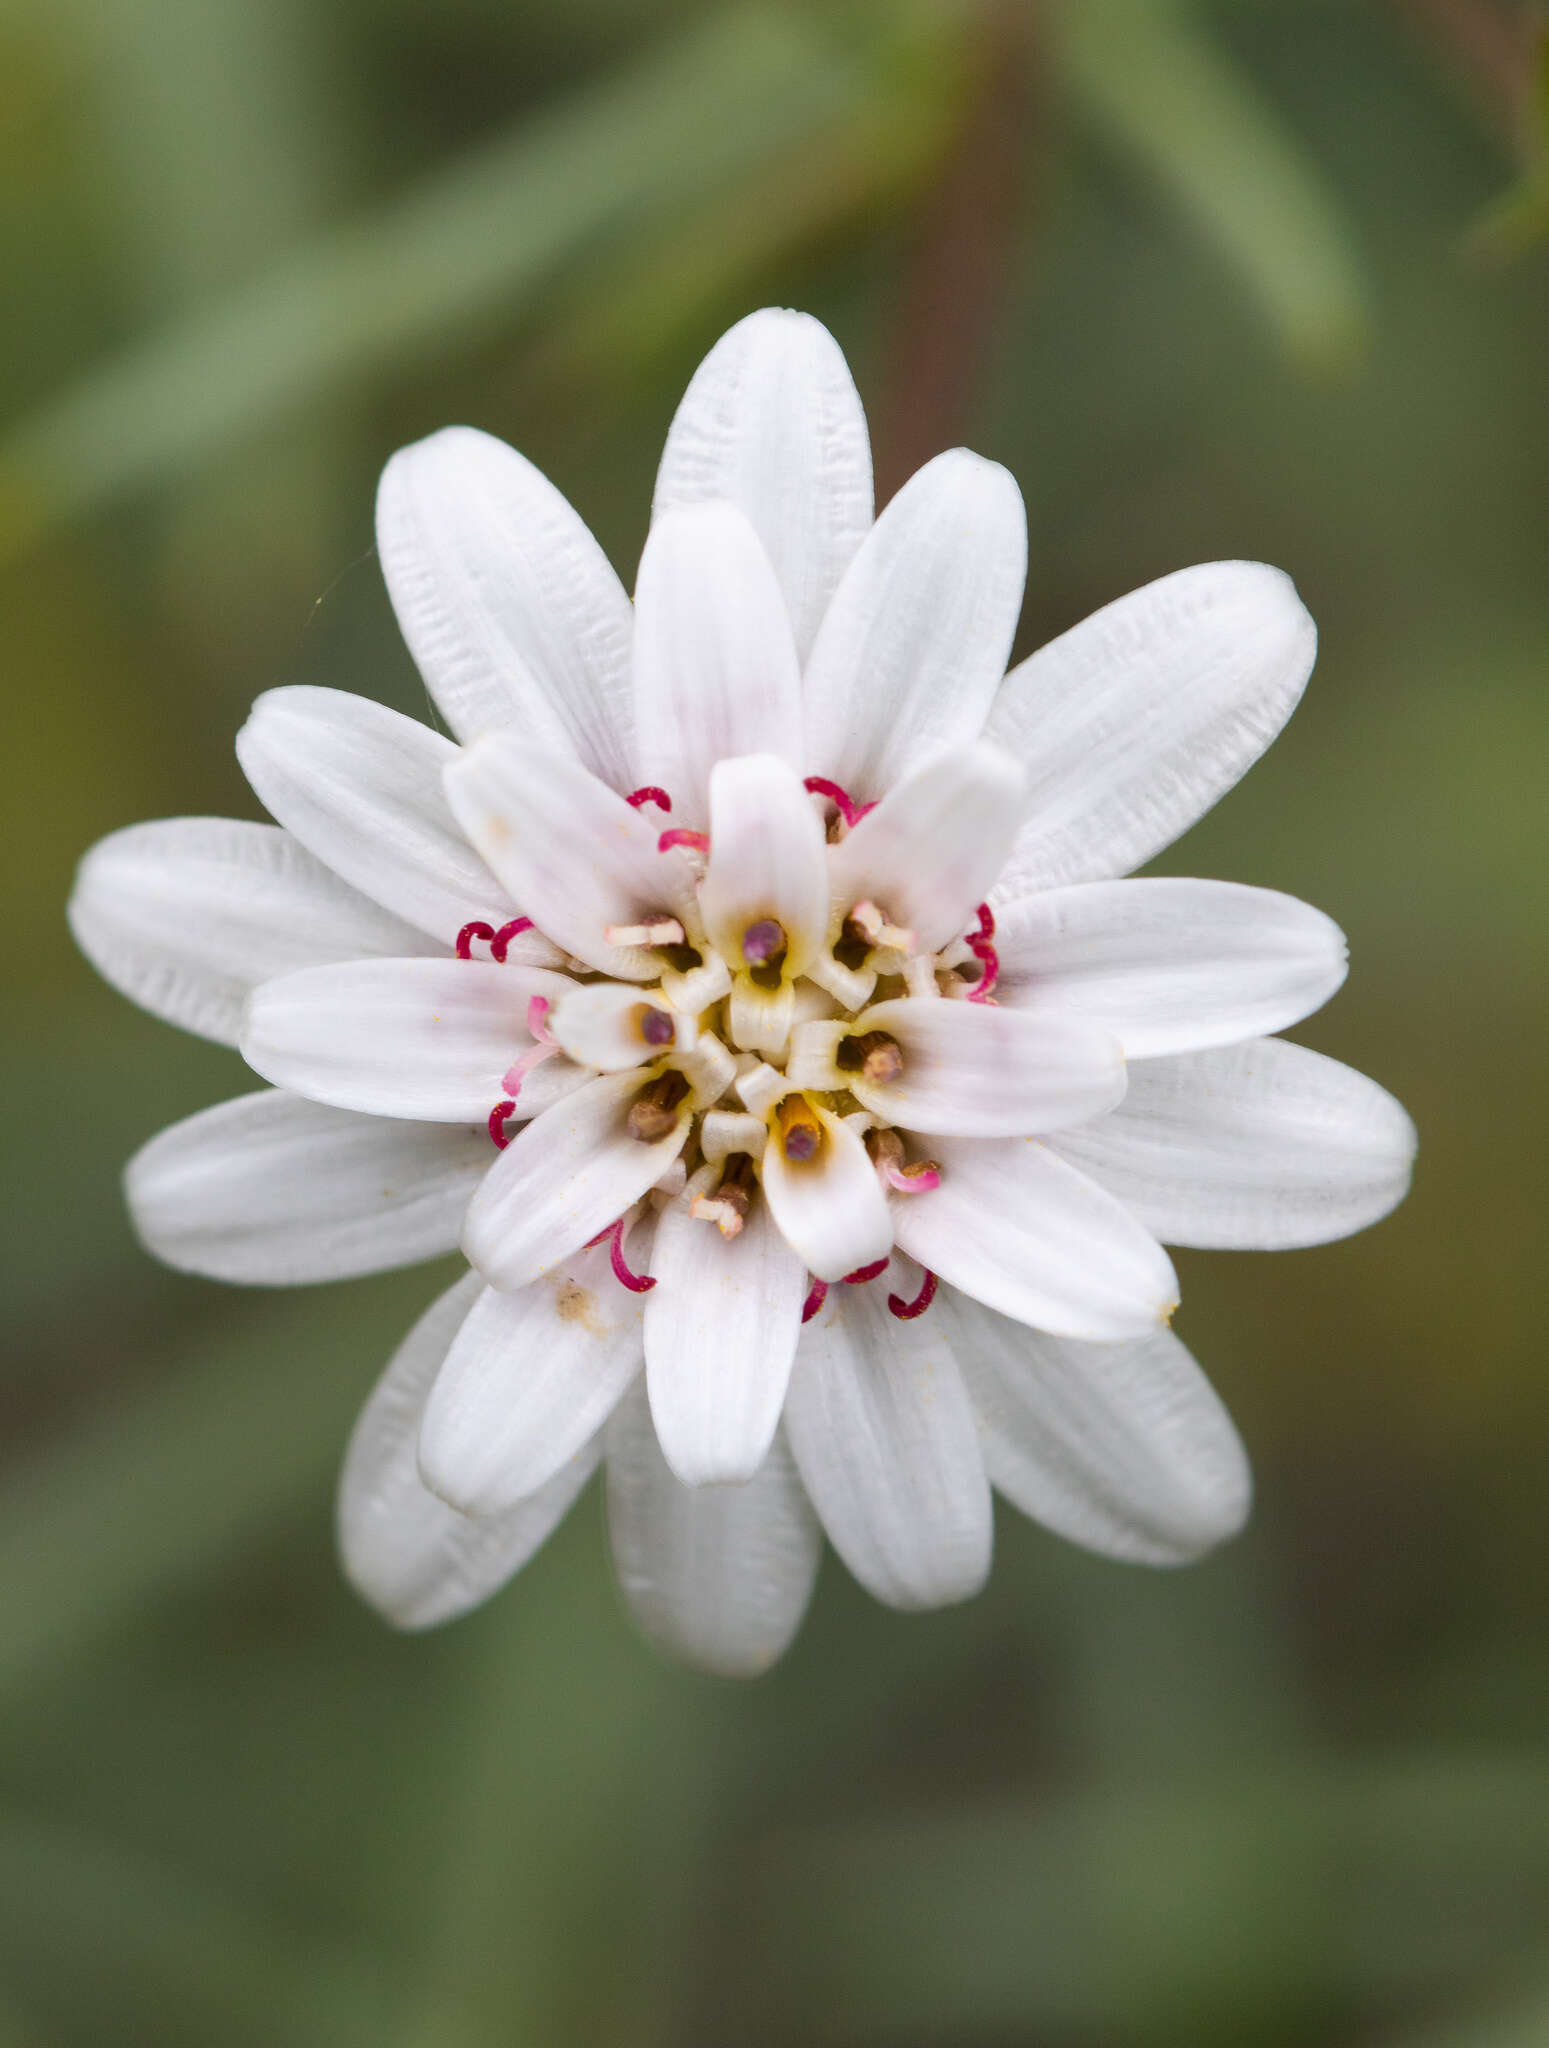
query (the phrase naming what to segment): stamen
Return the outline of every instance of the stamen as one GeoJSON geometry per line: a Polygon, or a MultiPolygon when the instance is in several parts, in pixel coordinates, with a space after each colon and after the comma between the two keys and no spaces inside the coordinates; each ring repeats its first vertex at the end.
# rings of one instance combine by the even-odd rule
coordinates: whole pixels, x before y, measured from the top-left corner
{"type": "Polygon", "coordinates": [[[886,1032],[875,1030],[844,1039],[836,1050],[835,1063],[842,1072],[858,1074],[863,1080],[878,1086],[884,1086],[896,1080],[905,1069],[902,1050],[896,1039],[886,1032]]]}
{"type": "Polygon", "coordinates": [[[536,1044],[518,1058],[502,1077],[501,1085],[509,1091],[513,1097],[519,1096],[525,1078],[536,1068],[559,1051],[558,1044],[549,1038],[536,1044]]]}
{"type": "Polygon", "coordinates": [[[672,802],[667,792],[658,786],[645,785],[628,794],[626,801],[631,807],[638,808],[649,801],[665,812],[671,814],[672,802]]]}
{"type": "Polygon", "coordinates": [[[658,851],[663,853],[675,847],[685,847],[706,854],[710,851],[710,840],[708,834],[683,828],[673,828],[659,834],[658,851]]]}
{"type": "Polygon", "coordinates": [[[684,944],[686,935],[682,924],[671,918],[658,918],[631,925],[609,925],[604,928],[603,937],[608,944],[620,947],[651,947],[680,946],[684,944]]]}
{"type": "Polygon", "coordinates": [[[747,1153],[735,1153],[726,1158],[721,1182],[712,1196],[695,1196],[690,1205],[690,1213],[695,1219],[714,1222],[724,1238],[730,1239],[740,1235],[748,1216],[755,1187],[754,1161],[747,1153]]]}
{"type": "Polygon", "coordinates": [[[914,931],[892,924],[873,901],[866,899],[852,907],[848,920],[873,947],[891,949],[911,956],[917,949],[914,931]]]}
{"type": "Polygon", "coordinates": [[[894,1316],[901,1320],[912,1320],[922,1315],[932,1303],[937,1287],[937,1276],[928,1269],[923,1269],[924,1279],[920,1291],[912,1301],[906,1301],[895,1293],[888,1296],[888,1308],[894,1316]]]}
{"type": "Polygon", "coordinates": [[[992,943],[996,927],[993,912],[987,902],[980,905],[978,911],[979,924],[975,933],[967,935],[965,943],[981,964],[982,971],[979,979],[968,992],[967,1000],[981,1003],[990,1000],[992,992],[998,982],[999,972],[998,954],[992,943]]]}
{"type": "Polygon", "coordinates": [[[996,924],[990,905],[986,902],[978,907],[979,922],[977,936],[986,939],[991,939],[995,936],[996,924]]]}
{"type": "Polygon", "coordinates": [[[547,1046],[556,1046],[557,1042],[547,1022],[548,1015],[551,1005],[547,998],[540,995],[531,998],[528,1006],[527,1027],[530,1035],[537,1043],[547,1046]]]}
{"type": "Polygon", "coordinates": [[[475,920],[464,925],[456,936],[456,956],[463,960],[471,960],[471,944],[473,940],[492,941],[495,935],[494,928],[485,921],[475,920]]]}
{"type": "Polygon", "coordinates": [[[586,1243],[583,1249],[591,1249],[608,1240],[610,1248],[610,1263],[615,1277],[625,1288],[635,1293],[650,1292],[657,1283],[653,1276],[637,1274],[628,1266],[623,1249],[623,1239],[626,1227],[626,1217],[622,1216],[586,1243]]]}
{"type": "Polygon", "coordinates": [[[533,919],[525,916],[519,916],[501,927],[491,938],[491,956],[498,963],[505,963],[509,942],[521,933],[535,928],[533,919]]]}
{"type": "Polygon", "coordinates": [[[828,1290],[828,1283],[815,1279],[803,1307],[801,1320],[804,1325],[819,1313],[824,1304],[828,1290]]]}
{"type": "Polygon", "coordinates": [[[679,1106],[689,1092],[689,1083],[681,1072],[674,1069],[664,1073],[644,1088],[632,1103],[626,1118],[626,1127],[630,1135],[640,1143],[654,1143],[668,1136],[677,1127],[679,1106]]]}
{"type": "Polygon", "coordinates": [[[835,782],[826,778],[814,776],[804,779],[804,788],[810,793],[821,796],[833,802],[848,829],[852,829],[876,805],[872,804],[857,805],[847,792],[835,782]]]}
{"type": "Polygon", "coordinates": [[[503,1129],[505,1119],[516,1109],[515,1100],[502,1100],[493,1107],[488,1118],[488,1129],[491,1140],[498,1149],[505,1149],[510,1142],[503,1129]]]}
{"type": "Polygon", "coordinates": [[[888,1267],[889,1257],[885,1256],[850,1273],[843,1276],[844,1283],[852,1285],[864,1284],[876,1278],[888,1267]]]}
{"type": "Polygon", "coordinates": [[[742,943],[742,955],[751,967],[767,964],[787,950],[787,938],[782,926],[772,917],[753,922],[744,933],[742,943]]]}
{"type": "Polygon", "coordinates": [[[657,1047],[672,1043],[676,1035],[676,1029],[672,1015],[653,1004],[644,1004],[639,1022],[640,1036],[646,1044],[657,1047]]]}
{"type": "Polygon", "coordinates": [[[799,1094],[785,1096],[777,1107],[776,1116],[781,1144],[786,1158],[797,1163],[809,1162],[817,1155],[823,1139],[822,1127],[806,1098],[799,1094]]]}

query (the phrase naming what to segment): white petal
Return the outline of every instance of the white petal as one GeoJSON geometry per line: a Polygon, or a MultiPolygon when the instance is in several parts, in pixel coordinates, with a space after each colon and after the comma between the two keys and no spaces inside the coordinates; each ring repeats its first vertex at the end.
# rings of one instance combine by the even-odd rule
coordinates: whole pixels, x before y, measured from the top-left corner
{"type": "Polygon", "coordinates": [[[940,455],[917,472],[886,507],[851,562],[819,631],[804,678],[808,770],[835,780],[858,801],[878,798],[934,752],[978,738],[1008,660],[1022,601],[1026,564],[1026,524],[1020,494],[1008,471],[960,448],[940,455]]]}
{"type": "Polygon", "coordinates": [[[312,963],[379,954],[437,952],[433,942],[339,880],[289,835],[271,826],[234,820],[183,818],[136,825],[112,834],[90,849],[81,864],[67,914],[77,943],[107,981],[158,1017],[221,1043],[236,1044],[247,994],[258,982],[312,963]]]}
{"type": "Polygon", "coordinates": [[[241,1046],[244,1058],[263,1078],[317,1101],[378,1116],[451,1123],[482,1122],[501,1096],[504,1072],[532,1044],[527,1029],[528,1004],[534,995],[556,1001],[575,984],[545,970],[468,959],[364,961],[304,970],[266,983],[253,993],[241,1046]]]}
{"type": "Polygon", "coordinates": [[[606,1432],[607,1513],[620,1587],[640,1627],[660,1648],[707,1671],[726,1677],[757,1676],[780,1658],[797,1630],[815,1582],[821,1551],[820,1533],[782,1437],[777,1437],[760,1471],[745,1485],[686,1488],[674,1477],[658,1446],[642,1381],[622,1401],[606,1432]]]}
{"type": "Polygon", "coordinates": [[[452,1619],[481,1603],[529,1559],[562,1518],[597,1463],[597,1445],[589,1445],[541,1491],[501,1518],[476,1521],[455,1511],[425,1488],[417,1469],[417,1439],[426,1396],[451,1342],[483,1284],[470,1274],[429,1308],[395,1355],[358,1419],[344,1461],[337,1507],[338,1537],[345,1573],[360,1595],[400,1629],[422,1629],[452,1619]]]}
{"type": "Polygon", "coordinates": [[[836,1290],[805,1331],[787,1398],[786,1427],[800,1473],[831,1541],[851,1572],[876,1597],[898,1608],[927,1608],[967,1598],[983,1586],[993,1548],[991,1502],[974,1415],[944,1331],[928,1312],[916,1321],[899,1321],[887,1310],[885,1287],[880,1283],[836,1290]]]}
{"type": "Polygon", "coordinates": [[[695,372],[669,431],[656,486],[654,513],[708,500],[730,500],[749,518],[772,562],[783,593],[799,656],[804,659],[841,575],[872,524],[873,500],[869,439],[861,403],[840,348],[822,324],[805,313],[766,308],[742,319],[724,335],[695,372]]]}
{"type": "Polygon", "coordinates": [[[527,1125],[500,1156],[470,1205],[463,1242],[466,1254],[493,1285],[509,1292],[529,1285],[616,1220],[656,1182],[682,1148],[690,1119],[687,1100],[674,1132],[655,1142],[636,1141],[624,1127],[628,1108],[644,1084],[639,1073],[623,1073],[591,1081],[527,1125]]]}
{"type": "Polygon", "coordinates": [[[902,780],[830,852],[830,885],[836,917],[863,900],[874,901],[894,924],[912,930],[918,951],[932,953],[976,923],[975,913],[1003,868],[1014,839],[1021,807],[1023,777],[1015,762],[996,748],[971,744],[936,757],[902,780]]]}
{"type": "Polygon", "coordinates": [[[1327,1242],[1363,1228],[1390,1212],[1407,1192],[1417,1139],[1410,1118],[1393,1097],[1366,1076],[1306,1048],[1274,1038],[1223,1049],[1134,1064],[1126,1101],[1109,1117],[1052,1141],[1056,1150],[1117,1195],[1157,1237],[1168,1243],[1218,1249],[1283,1249],[1327,1242]]]}
{"type": "Polygon", "coordinates": [[[706,931],[735,973],[747,968],[743,940],[749,927],[767,918],[779,923],[785,935],[784,977],[800,976],[827,937],[829,917],[828,861],[822,825],[799,776],[786,762],[768,754],[722,760],[710,775],[710,855],[699,898],[706,931]]]}
{"type": "Polygon", "coordinates": [[[931,1140],[930,1149],[941,1169],[941,1185],[932,1191],[901,1196],[894,1202],[894,1227],[899,1247],[942,1279],[1007,1316],[1071,1338],[1106,1341],[1146,1335],[1178,1305],[1178,1283],[1163,1249],[1120,1203],[1036,1140],[1019,1138],[1005,1141],[931,1140]]]}
{"type": "MultiPolygon", "coordinates": [[[[1126,1070],[1117,1040],[1100,1026],[1072,1014],[1024,1011],[962,1001],[924,1000],[902,997],[871,1007],[854,1021],[855,1034],[882,1031],[896,1040],[904,1058],[901,1074],[886,1084],[847,1075],[854,1096],[880,1120],[919,1131],[982,1138],[1031,1135],[1083,1122],[1113,1107],[1124,1095],[1126,1070]]],[[[813,1025],[811,1033],[832,1032],[832,1026],[813,1025]]]]}
{"type": "Polygon", "coordinates": [[[713,1222],[692,1217],[688,1195],[664,1210],[658,1222],[650,1269],[658,1284],[645,1303],[645,1342],[649,1399],[662,1449],[677,1478],[691,1486],[749,1480],[765,1460],[781,1412],[808,1288],[806,1268],[776,1227],[765,1202],[754,1200],[742,1232],[727,1240],[713,1222]]]}
{"type": "Polygon", "coordinates": [[[877,1177],[860,1137],[824,1108],[813,1106],[826,1138],[816,1158],[801,1163],[787,1159],[776,1134],[764,1149],[761,1172],[764,1192],[782,1235],[816,1278],[831,1282],[888,1254],[893,1240],[892,1220],[877,1177]]]}
{"type": "Polygon", "coordinates": [[[536,752],[515,734],[491,734],[457,756],[446,769],[446,793],[460,825],[507,887],[519,892],[540,929],[571,953],[600,971],[631,980],[656,979],[661,962],[645,948],[614,946],[604,936],[607,927],[634,924],[655,916],[696,918],[692,869],[680,851],[657,852],[660,827],[574,761],[536,752]]]}
{"type": "Polygon", "coordinates": [[[1023,662],[1007,677],[985,730],[1028,766],[1026,819],[1005,885],[1042,887],[1113,877],[1139,866],[1181,834],[1242,776],[1280,731],[1300,697],[1316,656],[1316,630],[1288,577],[1266,565],[1229,561],[1186,568],[1110,604],[1023,662]]]}
{"type": "Polygon", "coordinates": [[[636,985],[600,982],[576,987],[563,997],[545,1020],[550,1031],[573,1061],[601,1071],[622,1071],[661,1057],[664,1046],[683,1046],[692,1038],[692,1024],[659,998],[643,996],[636,985]],[[648,1038],[645,1031],[658,1021],[665,1038],[648,1038]]]}
{"type": "Polygon", "coordinates": [[[377,549],[401,629],[427,685],[454,731],[465,741],[510,724],[543,750],[571,755],[623,793],[635,787],[629,678],[631,611],[627,595],[597,542],[560,492],[527,460],[494,437],[466,427],[451,427],[397,453],[384,470],[377,501],[377,549]]]}
{"type": "Polygon", "coordinates": [[[642,554],[635,595],[634,693],[643,780],[664,787],[673,799],[672,825],[702,830],[707,820],[709,772],[720,759],[749,754],[776,754],[799,771],[803,765],[800,673],[784,604],[772,565],[747,518],[730,503],[718,502],[679,507],[654,520],[642,554]]]}
{"type": "Polygon", "coordinates": [[[486,1288],[457,1334],[428,1398],[419,1438],[420,1475],[433,1492],[466,1514],[497,1516],[538,1491],[577,1456],[609,1416],[642,1363],[641,1299],[615,1280],[605,1247],[576,1254],[543,1279],[512,1294],[486,1288]]]}
{"type": "Polygon", "coordinates": [[[997,1000],[1010,1006],[1069,1005],[1111,1029],[1133,1060],[1227,1044],[1284,1028],[1318,1009],[1344,981],[1347,963],[1344,935],[1322,912],[1278,892],[1215,881],[1158,878],[1086,884],[1020,896],[996,906],[997,1000]]]}
{"type": "Polygon", "coordinates": [[[1239,1532],[1251,1506],[1251,1480],[1246,1455],[1229,1416],[1185,1346],[1165,1329],[1124,1345],[1074,1343],[1027,1329],[946,1290],[935,1301],[979,1417],[990,1481],[1019,1509],[1071,1541],[1121,1560],[1156,1565],[1187,1563],[1239,1532]]]}
{"type": "Polygon", "coordinates": [[[290,1285],[347,1278],[435,1258],[456,1248],[466,1205],[495,1157],[486,1129],[389,1122],[331,1108],[274,1089],[214,1106],[163,1131],[136,1154],[126,1169],[126,1193],[138,1233],[152,1254],[178,1269],[243,1284],[290,1285]]]}
{"type": "MultiPolygon", "coordinates": [[[[457,750],[439,734],[370,700],[338,691],[296,686],[268,691],[258,699],[237,740],[237,755],[252,787],[270,812],[328,867],[375,901],[450,946],[464,924],[481,919],[498,928],[519,914],[517,908],[459,830],[446,803],[441,774],[457,750]]],[[[552,949],[531,932],[513,942],[510,959],[557,966],[552,949]]]]}

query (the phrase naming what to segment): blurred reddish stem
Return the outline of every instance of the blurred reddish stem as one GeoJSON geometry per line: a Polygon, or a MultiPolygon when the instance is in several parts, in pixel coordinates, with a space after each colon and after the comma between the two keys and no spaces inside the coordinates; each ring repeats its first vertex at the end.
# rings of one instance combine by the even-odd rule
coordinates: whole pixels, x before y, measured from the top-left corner
{"type": "Polygon", "coordinates": [[[958,133],[921,211],[915,250],[900,291],[892,355],[873,423],[878,507],[929,457],[964,440],[1005,294],[1011,245],[1024,191],[1029,145],[1046,141],[1050,101],[1044,7],[1033,0],[988,0],[972,24],[967,92],[958,133]]]}
{"type": "Polygon", "coordinates": [[[1511,0],[1392,0],[1392,4],[1420,37],[1461,66],[1486,110],[1507,132],[1520,158],[1532,159],[1541,149],[1541,127],[1536,105],[1538,68],[1549,23],[1542,6],[1511,4],[1511,0]]]}

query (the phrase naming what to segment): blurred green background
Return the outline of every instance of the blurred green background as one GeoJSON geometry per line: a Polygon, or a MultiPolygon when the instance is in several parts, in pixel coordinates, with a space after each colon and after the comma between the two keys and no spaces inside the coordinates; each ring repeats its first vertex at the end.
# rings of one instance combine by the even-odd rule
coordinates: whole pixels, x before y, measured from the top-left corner
{"type": "Polygon", "coordinates": [[[0,2048],[697,2048],[730,2041],[873,2048],[1540,2048],[1549,2038],[1549,1390],[1537,1297],[1546,1262],[1545,791],[1549,767],[1549,170],[1542,22],[1509,0],[1073,0],[1058,6],[523,0],[4,0],[0,7],[0,622],[8,991],[1,1013],[6,1294],[0,1530],[0,2048]],[[965,1609],[910,1619],[871,1606],[830,1558],[804,1635],[772,1677],[740,1689],[662,1666],[632,1635],[611,1589],[595,1492],[513,1587],[474,1618],[430,1639],[396,1639],[342,1588],[331,1549],[330,1488],[350,1418],[438,1270],[272,1298],[174,1277],[137,1252],[120,1207],[120,1163],[159,1126],[245,1085],[236,1057],[156,1025],[94,981],[60,916],[75,858],[101,832],[148,815],[254,812],[229,746],[251,696],[278,681],[324,682],[425,711],[370,553],[373,479],[394,446],[455,419],[505,435],[551,472],[632,576],[662,434],[688,371],[724,325],[766,301],[810,307],[840,336],[872,413],[883,492],[937,447],[966,439],[1021,479],[1033,529],[1025,648],[1144,580],[1199,558],[1257,556],[1289,568],[1322,626],[1322,657],[1304,706],[1265,762],[1162,865],[1287,889],[1335,914],[1353,943],[1350,986],[1299,1034],[1393,1087],[1422,1129],[1417,1190],[1394,1220],[1348,1244],[1273,1257],[1183,1256],[1183,1331],[1227,1398],[1256,1459],[1260,1504],[1247,1537],[1194,1572],[1156,1575],[1088,1559],[1005,1513],[992,1589],[965,1609]]]}

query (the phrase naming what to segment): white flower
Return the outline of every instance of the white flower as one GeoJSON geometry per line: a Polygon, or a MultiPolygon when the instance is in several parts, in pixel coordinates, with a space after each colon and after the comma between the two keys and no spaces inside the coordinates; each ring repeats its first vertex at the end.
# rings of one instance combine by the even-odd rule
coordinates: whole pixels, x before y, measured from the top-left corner
{"type": "Polygon", "coordinates": [[[196,819],[129,828],[88,854],[70,912],[76,937],[107,978],[149,1010],[240,1050],[270,1086],[164,1131],[129,1166],[128,1197],[146,1245],[176,1267],[251,1284],[337,1279],[464,1249],[473,1268],[411,1331],[360,1418],[344,1468],[339,1521],[346,1569],[364,1595],[405,1628],[437,1623],[478,1603],[534,1552],[602,1459],[623,1590],[652,1636],[710,1669],[754,1672],[784,1650],[810,1596],[822,1528],[860,1581],[897,1607],[927,1607],[975,1592],[991,1561],[991,1485],[1060,1534],[1113,1556],[1159,1564],[1193,1558],[1241,1526],[1250,1484],[1236,1432],[1168,1322],[1177,1288],[1162,1244],[1267,1248],[1319,1243],[1373,1222],[1405,1192],[1414,1138],[1405,1112],[1371,1081],[1271,1034],[1314,1011],[1343,980],[1343,939],[1321,914],[1276,893],[1201,880],[1114,880],[1167,845],[1242,775],[1289,716],[1314,661],[1314,627],[1283,574],[1245,562],[1188,568],[1118,601],[1005,675],[1024,582],[1024,513],[1008,473],[960,449],[927,464],[874,522],[866,423],[838,347],[811,318],[765,310],[724,336],[695,377],[670,432],[633,606],[578,515],[520,455],[476,431],[449,428],[392,459],[378,497],[379,552],[403,632],[460,746],[369,701],[312,688],[261,697],[237,748],[274,826],[196,819]]]}

